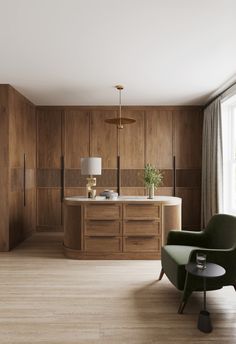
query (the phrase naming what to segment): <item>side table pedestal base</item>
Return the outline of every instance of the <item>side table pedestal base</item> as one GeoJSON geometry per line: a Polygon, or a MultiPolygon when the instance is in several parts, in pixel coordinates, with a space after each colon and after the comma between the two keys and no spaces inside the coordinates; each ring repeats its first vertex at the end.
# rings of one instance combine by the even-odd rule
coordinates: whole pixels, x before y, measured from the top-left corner
{"type": "Polygon", "coordinates": [[[211,322],[210,313],[208,311],[204,310],[202,310],[201,312],[200,310],[198,321],[198,329],[201,331],[205,333],[209,333],[213,330],[211,322]]]}

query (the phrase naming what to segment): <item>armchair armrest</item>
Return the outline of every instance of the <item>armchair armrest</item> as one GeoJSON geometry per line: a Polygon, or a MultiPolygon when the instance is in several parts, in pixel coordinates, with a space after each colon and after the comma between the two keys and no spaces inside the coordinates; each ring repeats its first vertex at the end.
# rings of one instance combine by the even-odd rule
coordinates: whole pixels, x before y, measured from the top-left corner
{"type": "Polygon", "coordinates": [[[189,257],[189,262],[196,262],[196,254],[200,252],[206,254],[207,263],[208,262],[210,262],[218,264],[224,267],[229,267],[233,268],[235,272],[235,277],[236,275],[236,252],[235,248],[227,249],[210,249],[204,248],[202,249],[196,249],[192,251],[189,257]]]}
{"type": "Polygon", "coordinates": [[[204,247],[206,244],[205,236],[205,232],[201,231],[201,232],[186,231],[172,230],[168,233],[167,241],[167,245],[178,245],[195,246],[204,247]]]}

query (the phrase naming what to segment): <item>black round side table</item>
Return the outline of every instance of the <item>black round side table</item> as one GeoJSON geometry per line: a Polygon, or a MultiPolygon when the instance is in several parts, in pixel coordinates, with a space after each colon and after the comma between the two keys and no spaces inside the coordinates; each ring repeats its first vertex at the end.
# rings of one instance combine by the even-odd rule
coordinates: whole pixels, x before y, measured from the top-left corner
{"type": "Polygon", "coordinates": [[[211,263],[206,263],[206,267],[205,269],[201,269],[197,268],[196,263],[188,263],[185,267],[186,271],[191,274],[198,277],[202,277],[203,279],[204,298],[203,303],[203,310],[200,311],[198,321],[198,329],[202,331],[203,332],[207,333],[211,332],[213,328],[211,323],[210,314],[207,310],[206,307],[206,279],[209,278],[214,278],[219,277],[224,275],[226,271],[223,267],[217,264],[211,263]]]}

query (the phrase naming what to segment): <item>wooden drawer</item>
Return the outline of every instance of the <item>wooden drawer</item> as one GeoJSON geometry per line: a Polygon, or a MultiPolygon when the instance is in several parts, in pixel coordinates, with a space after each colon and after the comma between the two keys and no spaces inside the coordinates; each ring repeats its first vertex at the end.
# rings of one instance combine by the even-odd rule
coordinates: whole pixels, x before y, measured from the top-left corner
{"type": "Polygon", "coordinates": [[[125,237],[124,240],[124,247],[123,245],[124,252],[156,252],[160,251],[160,246],[161,248],[160,242],[160,238],[158,237],[125,237]]]}
{"type": "Polygon", "coordinates": [[[103,219],[105,220],[110,219],[117,220],[115,219],[120,219],[122,214],[122,208],[120,204],[109,203],[103,204],[98,203],[96,204],[91,204],[85,205],[84,213],[85,219],[103,219]]]}
{"type": "Polygon", "coordinates": [[[85,251],[90,252],[121,252],[122,250],[122,238],[112,237],[114,238],[104,237],[85,237],[85,251]]]}
{"type": "Polygon", "coordinates": [[[161,233],[160,222],[156,220],[128,220],[124,221],[124,235],[131,236],[146,235],[155,236],[159,236],[161,233]]]}
{"type": "Polygon", "coordinates": [[[119,221],[113,220],[89,220],[85,221],[85,226],[84,231],[85,235],[92,236],[110,236],[108,235],[115,236],[121,236],[122,234],[122,228],[121,224],[123,224],[119,221]]]}
{"type": "Polygon", "coordinates": [[[124,207],[124,218],[127,219],[159,219],[160,217],[160,206],[154,203],[150,203],[146,204],[142,203],[138,203],[132,204],[125,204],[124,207]]]}

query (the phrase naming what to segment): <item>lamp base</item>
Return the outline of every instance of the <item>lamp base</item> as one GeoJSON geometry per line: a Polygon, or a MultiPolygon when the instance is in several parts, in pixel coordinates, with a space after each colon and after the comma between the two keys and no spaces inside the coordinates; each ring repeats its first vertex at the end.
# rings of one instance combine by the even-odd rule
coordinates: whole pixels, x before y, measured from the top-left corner
{"type": "Polygon", "coordinates": [[[96,178],[95,178],[91,176],[87,179],[86,191],[87,197],[92,199],[96,198],[96,190],[92,188],[94,187],[92,186],[96,186],[96,178]]]}

